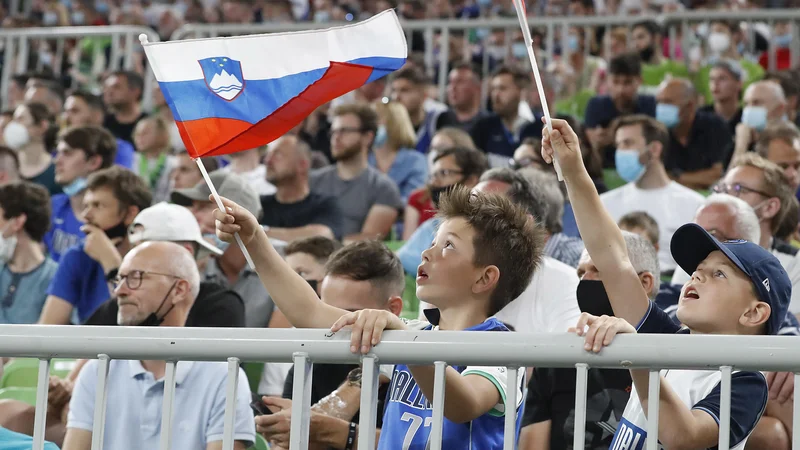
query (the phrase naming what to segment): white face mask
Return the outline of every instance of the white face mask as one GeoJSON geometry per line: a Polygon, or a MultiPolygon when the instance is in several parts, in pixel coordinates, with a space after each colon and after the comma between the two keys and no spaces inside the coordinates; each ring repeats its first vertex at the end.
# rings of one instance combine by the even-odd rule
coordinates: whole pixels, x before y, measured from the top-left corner
{"type": "Polygon", "coordinates": [[[16,234],[8,237],[3,236],[10,226],[10,222],[0,234],[0,262],[5,263],[10,262],[14,255],[17,244],[17,239],[16,234]]]}
{"type": "Polygon", "coordinates": [[[6,126],[3,132],[3,138],[6,145],[12,149],[19,150],[30,142],[30,136],[26,127],[23,125],[15,121],[11,121],[6,126]]]}
{"type": "Polygon", "coordinates": [[[715,32],[708,35],[708,42],[709,48],[712,52],[717,53],[722,53],[728,50],[730,46],[730,38],[727,34],[715,32]]]}

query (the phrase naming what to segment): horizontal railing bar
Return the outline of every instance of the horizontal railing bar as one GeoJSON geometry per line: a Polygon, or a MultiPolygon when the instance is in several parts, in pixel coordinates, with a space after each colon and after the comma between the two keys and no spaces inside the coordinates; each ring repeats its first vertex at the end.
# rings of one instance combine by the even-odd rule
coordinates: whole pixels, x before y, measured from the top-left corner
{"type": "MultiPolygon", "coordinates": [[[[327,23],[323,26],[312,22],[303,23],[267,23],[254,25],[240,24],[192,24],[184,25],[173,33],[171,40],[175,40],[194,32],[207,33],[211,31],[218,33],[260,33],[298,31],[320,29],[333,26],[352,25],[354,22],[337,22],[327,23]]],[[[763,10],[733,11],[691,11],[670,13],[651,16],[651,18],[662,23],[681,20],[696,21],[721,20],[763,20],[776,19],[787,20],[800,19],[800,9],[764,9],[763,10]]],[[[445,20],[400,20],[402,28],[407,31],[412,31],[446,27],[451,30],[461,30],[479,28],[514,28],[519,26],[519,21],[511,18],[477,18],[468,20],[457,19],[445,20]]],[[[614,15],[612,16],[591,16],[529,17],[529,26],[534,27],[545,27],[550,24],[582,26],[605,25],[622,25],[635,23],[638,19],[628,15],[614,15]]]]}
{"type": "MultiPolygon", "coordinates": [[[[797,340],[780,336],[621,335],[616,338],[613,345],[596,354],[585,352],[583,338],[566,333],[534,333],[387,331],[374,351],[381,364],[429,364],[444,357],[449,364],[510,366],[573,367],[577,363],[586,363],[592,367],[611,368],[718,369],[722,365],[731,365],[738,369],[800,372],[800,346],[797,340]]],[[[322,363],[357,363],[360,357],[349,352],[349,332],[331,333],[327,330],[208,328],[53,326],[45,325],[2,325],[0,329],[0,356],[47,358],[53,357],[93,358],[102,353],[114,359],[143,359],[225,361],[232,356],[244,361],[291,362],[292,352],[306,353],[311,361],[322,363]]]]}
{"type": "Polygon", "coordinates": [[[0,38],[10,37],[8,36],[19,37],[50,38],[65,38],[99,36],[106,36],[114,34],[147,34],[150,42],[156,42],[160,40],[158,34],[153,29],[139,26],[121,25],[111,25],[109,26],[82,26],[48,27],[8,28],[4,29],[0,29],[0,38]]]}

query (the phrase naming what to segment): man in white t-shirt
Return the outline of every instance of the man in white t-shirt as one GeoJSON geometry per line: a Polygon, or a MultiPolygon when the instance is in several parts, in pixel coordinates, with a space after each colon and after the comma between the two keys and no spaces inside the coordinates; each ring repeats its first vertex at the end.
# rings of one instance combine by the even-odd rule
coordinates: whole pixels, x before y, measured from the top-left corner
{"type": "Polygon", "coordinates": [[[669,134],[667,129],[653,118],[642,115],[632,115],[620,118],[617,123],[615,134],[616,151],[615,158],[617,172],[628,184],[599,196],[605,207],[615,221],[626,214],[635,211],[644,211],[653,217],[659,225],[660,236],[659,247],[659,263],[663,272],[672,272],[676,265],[669,251],[669,244],[676,229],[682,225],[691,221],[697,209],[703,202],[702,195],[671,180],[666,171],[663,161],[669,142],[669,134]]]}
{"type": "MultiPolygon", "coordinates": [[[[547,256],[543,256],[540,266],[536,269],[529,285],[523,293],[495,315],[497,319],[511,326],[518,332],[566,332],[568,328],[574,326],[580,314],[576,294],[579,281],[574,268],[547,256]]],[[[501,169],[497,168],[485,173],[472,191],[488,192],[504,194],[512,201],[526,208],[529,214],[542,208],[536,206],[537,200],[533,195],[533,190],[527,179],[520,173],[507,168],[501,169]]],[[[420,306],[421,318],[425,318],[422,311],[430,306],[421,301],[420,306]]]]}

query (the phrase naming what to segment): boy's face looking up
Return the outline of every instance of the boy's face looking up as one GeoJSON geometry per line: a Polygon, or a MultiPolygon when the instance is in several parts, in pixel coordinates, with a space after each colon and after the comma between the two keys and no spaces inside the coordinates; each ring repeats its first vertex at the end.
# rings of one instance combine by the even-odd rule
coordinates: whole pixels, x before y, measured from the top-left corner
{"type": "Polygon", "coordinates": [[[767,303],[759,301],[755,294],[750,278],[730,261],[722,252],[717,250],[704,259],[693,274],[691,280],[683,286],[677,312],[677,318],[694,332],[713,334],[763,334],[765,325],[770,315],[770,308],[767,303]]]}
{"type": "Polygon", "coordinates": [[[453,305],[476,295],[489,295],[500,273],[495,266],[479,267],[474,266],[475,254],[474,243],[475,231],[464,218],[455,217],[442,222],[430,247],[422,253],[422,263],[418,268],[416,293],[419,299],[441,308],[453,305]]]}

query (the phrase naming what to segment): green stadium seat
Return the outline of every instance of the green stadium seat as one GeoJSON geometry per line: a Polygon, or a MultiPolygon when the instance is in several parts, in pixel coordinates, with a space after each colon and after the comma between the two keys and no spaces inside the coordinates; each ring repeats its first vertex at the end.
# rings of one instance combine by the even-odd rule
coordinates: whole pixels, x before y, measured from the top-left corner
{"type": "Polygon", "coordinates": [[[249,384],[251,392],[257,393],[260,380],[264,367],[264,362],[246,362],[241,365],[248,379],[249,384]]]}
{"type": "Polygon", "coordinates": [[[608,191],[624,185],[626,183],[619,175],[614,168],[603,169],[603,179],[608,191]]]}
{"type": "Polygon", "coordinates": [[[383,243],[393,252],[396,252],[402,247],[405,242],[401,240],[390,240],[383,243]]]}
{"type": "Polygon", "coordinates": [[[401,313],[401,317],[407,319],[417,319],[419,314],[419,301],[416,296],[416,284],[415,277],[411,275],[406,275],[405,277],[406,283],[403,295],[403,309],[401,313]]]}
{"type": "Polygon", "coordinates": [[[247,450],[268,450],[271,448],[270,447],[266,441],[260,434],[256,434],[256,440],[254,446],[247,450]]]}
{"type": "MultiPolygon", "coordinates": [[[[36,387],[38,380],[38,368],[39,362],[37,359],[23,358],[15,359],[6,364],[3,370],[3,375],[0,381],[0,388],[13,387],[36,387]]],[[[63,378],[68,375],[75,365],[76,360],[72,359],[62,359],[51,359],[51,374],[63,378]]]]}
{"type": "Polygon", "coordinates": [[[21,401],[35,407],[36,401],[36,387],[8,387],[6,388],[0,389],[0,400],[7,399],[21,401]]]}

